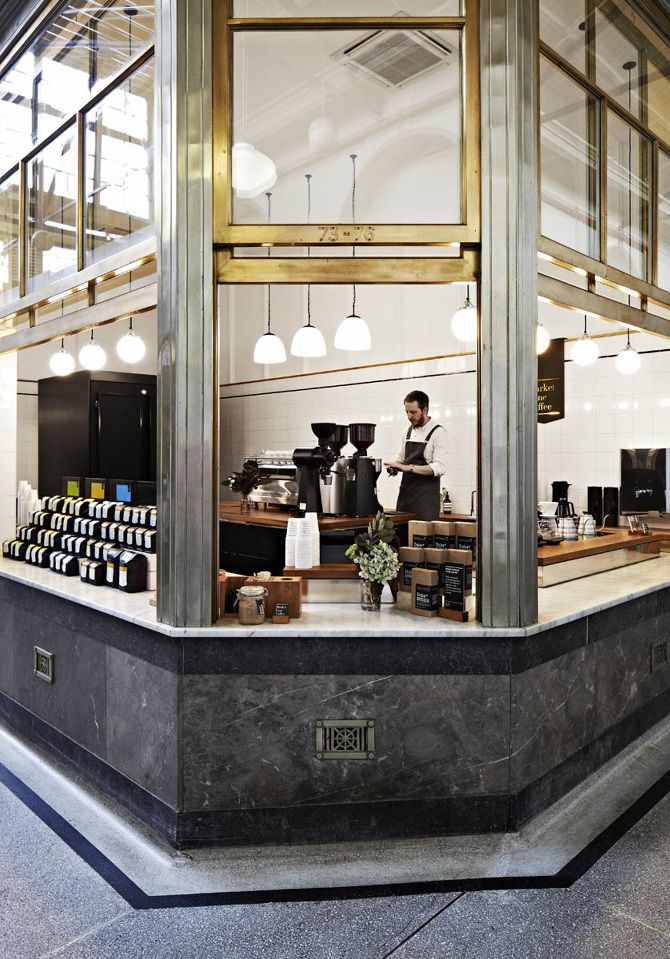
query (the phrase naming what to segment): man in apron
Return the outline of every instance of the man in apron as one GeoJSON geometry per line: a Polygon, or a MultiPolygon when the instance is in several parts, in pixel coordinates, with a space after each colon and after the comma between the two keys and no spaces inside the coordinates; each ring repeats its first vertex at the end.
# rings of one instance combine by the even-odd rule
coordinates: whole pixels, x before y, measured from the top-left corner
{"type": "Polygon", "coordinates": [[[429,416],[429,398],[424,392],[416,390],[409,393],[404,400],[405,411],[410,425],[404,436],[402,445],[396,460],[385,464],[390,475],[403,474],[396,508],[400,511],[414,513],[417,519],[427,521],[438,520],[440,510],[440,476],[446,472],[446,432],[443,426],[434,423],[429,416]]]}

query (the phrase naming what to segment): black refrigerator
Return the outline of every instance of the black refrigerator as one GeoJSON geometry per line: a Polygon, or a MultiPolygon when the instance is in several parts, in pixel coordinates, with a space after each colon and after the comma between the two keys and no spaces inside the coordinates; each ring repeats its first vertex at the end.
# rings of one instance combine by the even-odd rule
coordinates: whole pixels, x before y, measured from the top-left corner
{"type": "Polygon", "coordinates": [[[40,496],[62,493],[63,476],[85,476],[156,481],[156,377],[151,375],[81,371],[66,377],[49,377],[38,381],[38,459],[40,496]]]}

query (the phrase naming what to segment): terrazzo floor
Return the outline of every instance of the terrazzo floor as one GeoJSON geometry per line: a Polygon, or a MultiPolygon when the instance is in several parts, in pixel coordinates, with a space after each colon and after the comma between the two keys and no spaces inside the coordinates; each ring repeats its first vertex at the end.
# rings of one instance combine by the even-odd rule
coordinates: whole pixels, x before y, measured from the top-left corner
{"type": "Polygon", "coordinates": [[[267,901],[245,904],[135,909],[122,897],[12,791],[0,784],[0,959],[325,959],[555,959],[666,959],[670,954],[670,795],[663,796],[568,888],[461,891],[439,893],[335,898],[325,890],[313,901],[286,901],[268,894],[267,901]]]}

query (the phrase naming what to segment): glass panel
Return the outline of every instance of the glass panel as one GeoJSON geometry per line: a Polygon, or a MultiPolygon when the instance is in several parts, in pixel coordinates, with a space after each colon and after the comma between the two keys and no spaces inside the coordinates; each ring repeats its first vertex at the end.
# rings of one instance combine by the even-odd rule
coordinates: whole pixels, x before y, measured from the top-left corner
{"type": "Polygon", "coordinates": [[[101,101],[86,117],[86,254],[89,262],[109,254],[114,248],[124,246],[153,233],[153,139],[152,110],[154,67],[152,60],[141,67],[118,88],[101,101]]]}
{"type": "Polygon", "coordinates": [[[73,123],[58,137],[41,150],[27,165],[27,198],[28,220],[27,225],[28,291],[32,290],[58,275],[74,270],[76,266],[76,235],[77,157],[76,127],[73,123]]]}
{"type": "Polygon", "coordinates": [[[386,17],[399,15],[412,16],[458,16],[462,13],[460,0],[234,0],[233,8],[235,17],[313,17],[348,18],[368,16],[386,17]]]}
{"type": "Polygon", "coordinates": [[[554,0],[540,0],[540,38],[565,59],[582,72],[586,70],[586,61],[585,30],[586,0],[563,0],[559,3],[554,0]]]}
{"type": "Polygon", "coordinates": [[[17,296],[19,287],[19,183],[20,179],[18,170],[0,183],[0,301],[8,301],[17,296]]]}
{"type": "Polygon", "coordinates": [[[649,182],[651,166],[651,143],[611,111],[608,111],[607,181],[607,212],[608,224],[607,247],[607,263],[640,278],[645,278],[648,252],[649,218],[649,182]]]}
{"type": "Polygon", "coordinates": [[[597,140],[596,100],[546,59],[541,58],[541,108],[540,112],[541,134],[541,233],[546,236],[588,255],[596,256],[598,248],[598,219],[597,204],[598,158],[594,144],[597,140]]]}
{"type": "Polygon", "coordinates": [[[11,166],[38,140],[54,131],[63,120],[74,113],[84,101],[153,38],[154,0],[136,0],[130,5],[127,0],[71,0],[42,32],[23,55],[0,80],[0,120],[3,129],[12,131],[12,137],[0,137],[0,172],[11,166]]]}
{"type": "Polygon", "coordinates": [[[461,223],[461,76],[460,33],[456,31],[284,31],[235,34],[234,143],[253,144],[232,167],[237,186],[234,202],[235,223],[265,223],[268,211],[263,191],[272,188],[273,223],[298,223],[307,221],[305,175],[312,174],[311,223],[351,222],[352,154],[357,154],[356,222],[363,223],[461,223]],[[251,166],[269,158],[279,174],[276,181],[251,166]],[[240,193],[242,177],[249,188],[244,198],[240,193]]]}
{"type": "Polygon", "coordinates": [[[628,36],[597,9],[595,18],[596,30],[596,82],[614,100],[623,106],[639,120],[642,116],[641,93],[642,66],[639,49],[628,36]]]}
{"type": "Polygon", "coordinates": [[[662,139],[666,144],[670,145],[670,80],[666,74],[667,64],[670,60],[670,49],[659,52],[654,49],[653,54],[656,62],[652,62],[652,53],[647,54],[647,124],[653,133],[662,139]],[[662,57],[665,57],[665,62],[662,67],[659,62],[662,57]]]}
{"type": "Polygon", "coordinates": [[[659,151],[659,176],[658,219],[658,285],[670,291],[670,155],[663,151],[659,151]]]}

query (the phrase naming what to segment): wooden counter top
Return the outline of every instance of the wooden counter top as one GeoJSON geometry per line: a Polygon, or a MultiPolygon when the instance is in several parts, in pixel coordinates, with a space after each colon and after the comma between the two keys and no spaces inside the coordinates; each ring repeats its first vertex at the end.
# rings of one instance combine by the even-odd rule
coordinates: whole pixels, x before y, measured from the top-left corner
{"type": "Polygon", "coordinates": [[[667,534],[655,533],[630,535],[626,529],[613,528],[603,536],[562,542],[558,545],[538,547],[538,565],[545,566],[582,558],[613,550],[629,548],[641,545],[659,542],[669,538],[667,534]]]}
{"type": "MultiPolygon", "coordinates": [[[[289,511],[282,511],[271,509],[259,509],[244,513],[240,511],[238,502],[231,501],[220,504],[220,519],[229,522],[273,528],[286,529],[290,515],[289,511]]],[[[319,519],[319,528],[325,532],[366,527],[372,517],[327,516],[319,519]]],[[[414,514],[388,510],[385,514],[396,523],[406,522],[415,518],[414,514]]]]}

